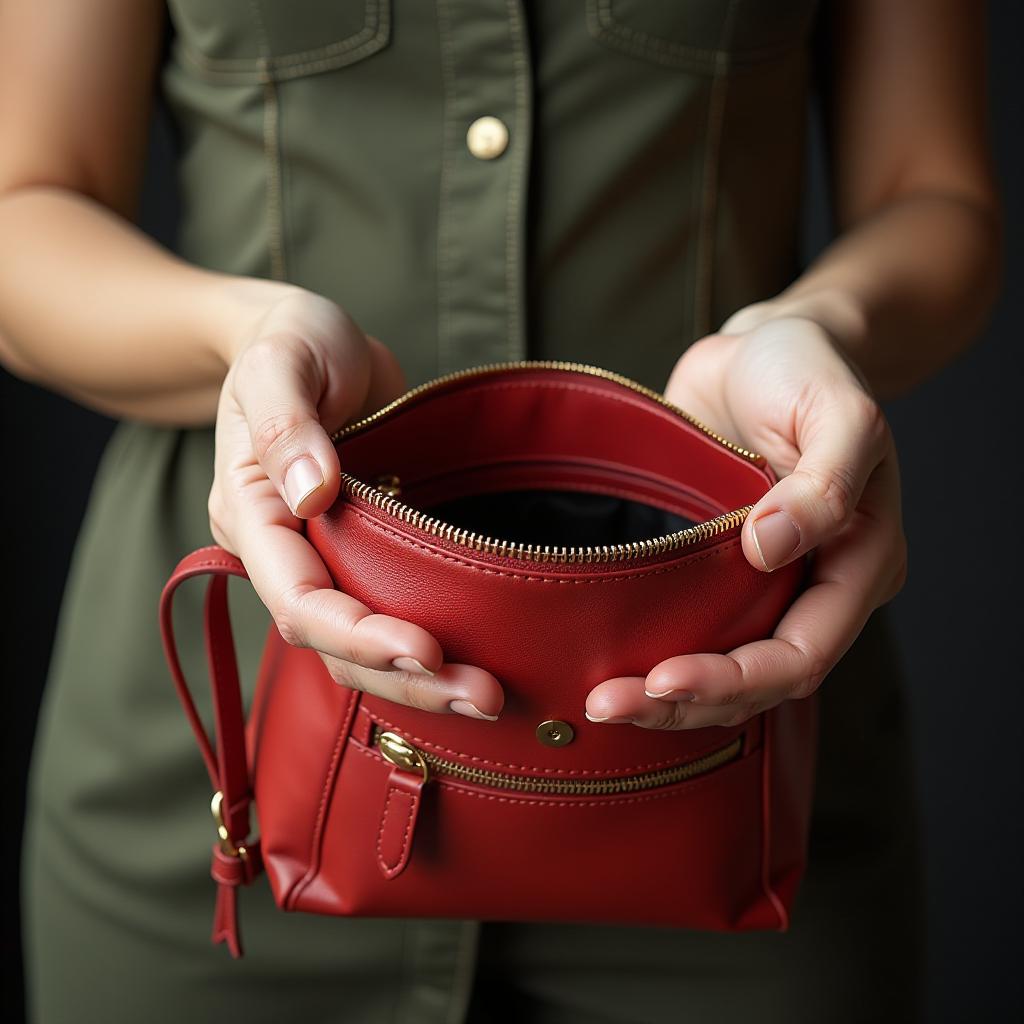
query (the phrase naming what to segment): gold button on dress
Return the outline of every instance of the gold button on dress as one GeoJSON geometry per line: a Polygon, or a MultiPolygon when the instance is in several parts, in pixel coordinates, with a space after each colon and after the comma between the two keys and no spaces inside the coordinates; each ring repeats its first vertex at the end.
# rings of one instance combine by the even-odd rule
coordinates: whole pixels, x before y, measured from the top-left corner
{"type": "Polygon", "coordinates": [[[474,121],[467,131],[467,146],[471,154],[481,160],[492,160],[504,153],[508,145],[509,135],[507,127],[500,119],[489,116],[484,116],[474,121]]]}

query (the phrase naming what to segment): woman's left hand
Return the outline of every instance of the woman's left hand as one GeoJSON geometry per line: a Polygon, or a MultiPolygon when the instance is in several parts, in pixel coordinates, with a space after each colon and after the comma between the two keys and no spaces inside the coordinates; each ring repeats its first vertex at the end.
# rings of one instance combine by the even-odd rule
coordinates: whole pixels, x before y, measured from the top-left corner
{"type": "Polygon", "coordinates": [[[649,729],[683,729],[737,724],[790,698],[804,698],[813,693],[857,637],[872,612],[897,594],[906,577],[906,545],[902,527],[899,473],[894,443],[886,418],[859,375],[824,328],[813,319],[776,313],[769,302],[741,310],[716,334],[697,341],[677,362],[664,392],[667,399],[718,432],[766,456],[781,479],[752,509],[741,532],[744,556],[759,572],[771,571],[814,550],[808,584],[769,638],[744,645],[726,654],[694,653],[671,657],[652,667],[646,676],[619,677],[602,682],[587,695],[586,714],[591,721],[634,724],[649,729]]]}

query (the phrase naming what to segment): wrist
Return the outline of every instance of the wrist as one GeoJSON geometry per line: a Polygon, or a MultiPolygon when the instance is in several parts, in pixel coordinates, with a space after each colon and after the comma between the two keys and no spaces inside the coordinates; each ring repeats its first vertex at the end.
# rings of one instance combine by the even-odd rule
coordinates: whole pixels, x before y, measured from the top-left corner
{"type": "Polygon", "coordinates": [[[303,289],[290,283],[257,278],[218,274],[210,282],[206,338],[211,357],[219,363],[224,372],[233,364],[238,355],[258,333],[258,326],[272,308],[287,298],[303,293],[303,289]]]}
{"type": "Polygon", "coordinates": [[[813,321],[819,325],[845,354],[856,362],[867,340],[869,333],[869,319],[867,307],[856,294],[850,290],[833,286],[806,287],[798,282],[772,300],[777,316],[797,317],[813,321]]]}
{"type": "Polygon", "coordinates": [[[872,390],[862,362],[870,334],[868,308],[853,291],[833,286],[807,286],[799,282],[770,299],[758,302],[742,308],[732,315],[723,326],[722,333],[740,335],[773,321],[784,319],[798,319],[814,323],[827,338],[837,353],[851,368],[868,391],[872,390]]]}

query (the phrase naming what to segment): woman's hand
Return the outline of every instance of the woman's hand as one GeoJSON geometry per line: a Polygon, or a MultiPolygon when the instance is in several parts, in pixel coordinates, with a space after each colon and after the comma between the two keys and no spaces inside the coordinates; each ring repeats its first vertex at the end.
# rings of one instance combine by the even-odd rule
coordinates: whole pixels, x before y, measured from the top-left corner
{"type": "Polygon", "coordinates": [[[430,711],[493,719],[501,709],[504,694],[492,674],[470,665],[443,663],[443,651],[434,636],[415,624],[372,611],[360,601],[335,589],[326,566],[302,532],[302,521],[326,511],[338,497],[341,465],[328,432],[385,404],[406,390],[404,375],[394,355],[377,340],[366,336],[336,304],[300,289],[281,290],[226,354],[231,364],[221,392],[216,423],[215,475],[209,498],[210,525],[215,541],[242,559],[255,589],[289,644],[316,649],[336,682],[401,703],[430,711]]]}
{"type": "Polygon", "coordinates": [[[752,508],[741,533],[744,555],[758,571],[769,572],[814,550],[808,587],[791,606],[770,639],[751,643],[724,654],[690,654],[670,658],[652,667],[646,677],[620,677],[600,683],[587,697],[586,712],[591,721],[630,722],[646,728],[675,729],[738,724],[786,699],[810,696],[859,634],[871,612],[900,591],[906,575],[906,546],[903,533],[897,456],[886,419],[861,378],[820,323],[804,317],[779,315],[770,302],[741,310],[720,331],[694,344],[677,362],[664,393],[668,399],[719,432],[765,455],[782,479],[752,508]]]}

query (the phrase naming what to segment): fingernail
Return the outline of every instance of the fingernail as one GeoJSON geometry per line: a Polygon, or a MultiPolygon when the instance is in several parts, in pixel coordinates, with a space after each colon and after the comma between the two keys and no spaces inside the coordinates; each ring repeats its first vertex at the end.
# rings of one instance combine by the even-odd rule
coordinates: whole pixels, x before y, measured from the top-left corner
{"type": "Polygon", "coordinates": [[[452,711],[458,714],[479,719],[490,721],[497,721],[499,717],[485,714],[470,702],[462,699],[458,699],[450,702],[449,706],[452,711]]]}
{"type": "Polygon", "coordinates": [[[285,497],[293,514],[297,514],[302,503],[325,482],[323,474],[318,464],[310,458],[303,457],[292,463],[286,473],[284,483],[285,497]]]}
{"type": "Polygon", "coordinates": [[[783,564],[797,549],[800,543],[800,532],[794,520],[784,511],[778,511],[757,519],[753,526],[752,531],[755,546],[766,571],[771,571],[783,564]]]}
{"type": "Polygon", "coordinates": [[[633,718],[620,716],[614,717],[604,717],[592,716],[589,712],[585,711],[585,717],[590,721],[594,723],[619,724],[629,724],[633,722],[633,718]]]}
{"type": "Polygon", "coordinates": [[[670,689],[659,692],[653,692],[645,689],[645,693],[648,697],[656,699],[668,699],[682,702],[695,700],[695,695],[690,691],[682,689],[670,689]]]}
{"type": "Polygon", "coordinates": [[[408,656],[400,656],[392,660],[392,665],[399,670],[430,676],[435,676],[435,672],[428,669],[415,658],[408,656]]]}

